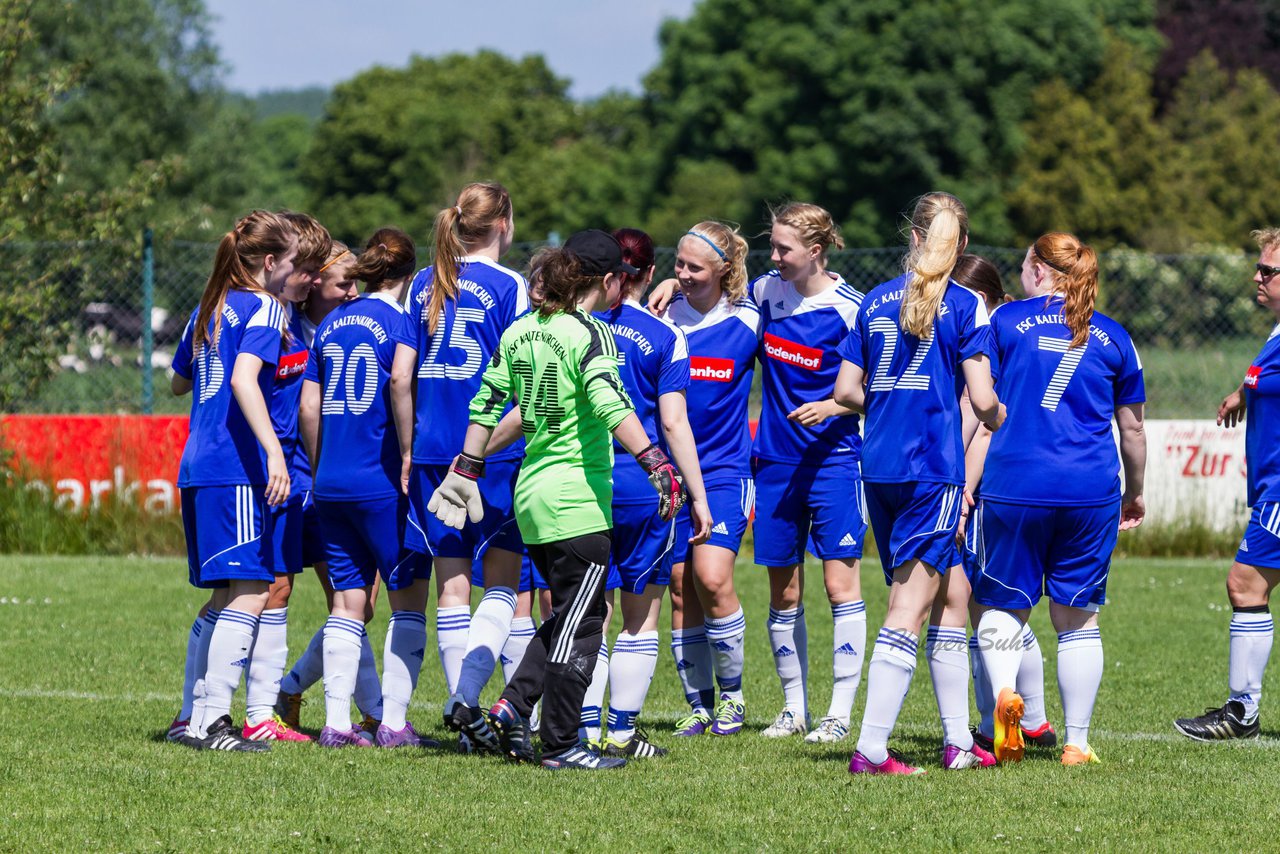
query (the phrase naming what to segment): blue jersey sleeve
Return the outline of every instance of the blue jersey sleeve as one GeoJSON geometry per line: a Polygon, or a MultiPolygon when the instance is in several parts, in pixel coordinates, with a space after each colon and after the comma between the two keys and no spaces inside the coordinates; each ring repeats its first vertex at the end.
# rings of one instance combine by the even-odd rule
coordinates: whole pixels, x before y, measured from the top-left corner
{"type": "Polygon", "coordinates": [[[686,390],[690,381],[688,347],[684,332],[675,329],[661,365],[657,390],[659,395],[671,392],[680,392],[686,390]]]}
{"type": "Polygon", "coordinates": [[[1119,346],[1122,356],[1121,367],[1114,386],[1116,406],[1121,406],[1145,402],[1145,389],[1143,369],[1140,358],[1134,345],[1127,337],[1119,346]]]}
{"type": "Polygon", "coordinates": [[[171,366],[176,374],[188,380],[193,379],[192,360],[192,343],[196,314],[193,313],[187,324],[173,358],[171,366]]]}
{"type": "Polygon", "coordinates": [[[971,306],[966,306],[963,321],[960,325],[960,344],[959,349],[961,361],[979,354],[985,354],[990,358],[994,351],[989,318],[984,301],[976,294],[971,306]]]}
{"type": "Polygon", "coordinates": [[[838,347],[838,352],[842,360],[850,362],[859,367],[865,369],[866,360],[863,351],[863,343],[865,339],[865,315],[860,310],[848,334],[838,347]]]}
{"type": "Polygon", "coordinates": [[[248,353],[259,357],[266,364],[276,364],[280,355],[284,325],[284,309],[275,298],[260,295],[260,304],[247,321],[244,334],[238,353],[248,353]]]}
{"type": "Polygon", "coordinates": [[[319,383],[321,382],[320,369],[320,365],[322,361],[320,350],[316,343],[318,336],[313,340],[313,344],[310,350],[307,366],[304,375],[304,380],[319,383]]]}

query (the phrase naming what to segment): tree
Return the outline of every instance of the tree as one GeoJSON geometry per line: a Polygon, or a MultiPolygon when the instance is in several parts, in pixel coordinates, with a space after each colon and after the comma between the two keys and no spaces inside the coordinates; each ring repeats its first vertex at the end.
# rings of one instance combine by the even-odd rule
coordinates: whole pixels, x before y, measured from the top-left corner
{"type": "Polygon", "coordinates": [[[969,204],[974,235],[987,243],[1009,240],[1014,231],[1004,209],[1004,175],[1025,141],[1022,128],[1034,87],[1055,76],[1078,88],[1096,76],[1102,63],[1103,12],[1124,4],[1097,0],[960,0],[914,4],[880,0],[704,0],[686,21],[668,21],[661,30],[662,58],[646,80],[646,91],[660,139],[659,189],[669,194],[680,163],[719,161],[745,177],[751,187],[751,210],[763,211],[765,202],[791,196],[820,203],[844,222],[850,240],[877,245],[897,239],[898,215],[915,195],[931,189],[953,190],[969,204]]]}
{"type": "Polygon", "coordinates": [[[1156,71],[1155,91],[1162,104],[1168,104],[1175,90],[1194,59],[1207,50],[1212,52],[1228,71],[1255,69],[1263,74],[1273,86],[1280,85],[1280,5],[1271,0],[1160,0],[1157,26],[1168,43],[1156,71]]]}

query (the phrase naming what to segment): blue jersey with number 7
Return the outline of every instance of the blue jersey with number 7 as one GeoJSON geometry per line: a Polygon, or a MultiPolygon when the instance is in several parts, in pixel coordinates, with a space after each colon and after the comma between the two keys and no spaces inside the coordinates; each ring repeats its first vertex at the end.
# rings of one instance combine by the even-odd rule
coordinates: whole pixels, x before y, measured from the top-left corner
{"type": "Polygon", "coordinates": [[[1120,496],[1119,459],[1111,421],[1117,407],[1145,402],[1142,363],[1129,335],[1115,320],[1095,311],[1084,346],[1070,347],[1072,335],[1062,315],[1063,299],[1046,295],[1003,305],[992,314],[991,327],[997,358],[997,392],[1009,411],[1006,424],[994,435],[985,464],[982,486],[983,499],[1040,506],[1083,506],[1109,503],[1120,496]]]}
{"type": "Polygon", "coordinates": [[[985,304],[979,295],[952,282],[948,284],[930,335],[922,339],[901,329],[900,316],[907,278],[903,275],[871,290],[863,299],[852,331],[840,346],[840,357],[861,367],[866,375],[866,409],[862,461],[863,481],[890,483],[929,482],[960,485],[964,483],[964,452],[958,399],[963,382],[959,363],[977,354],[990,355],[989,322],[985,304]]]}
{"type": "Polygon", "coordinates": [[[315,334],[304,380],[319,384],[322,396],[320,454],[314,474],[313,494],[316,498],[339,501],[381,498],[398,495],[401,466],[398,441],[391,413],[389,380],[396,344],[390,332],[402,325],[404,310],[389,294],[372,292],[338,306],[322,321],[315,334]]]}
{"type": "MultiPolygon", "coordinates": [[[[517,273],[479,255],[462,258],[457,299],[445,301],[434,332],[428,332],[427,306],[434,273],[432,266],[420,271],[413,279],[406,304],[407,313],[396,342],[415,349],[418,359],[415,420],[412,461],[419,464],[449,464],[461,450],[469,421],[468,408],[480,385],[481,377],[504,331],[529,308],[527,282],[517,273]]],[[[523,445],[519,443],[487,457],[491,460],[518,459],[523,453],[523,445]]]]}

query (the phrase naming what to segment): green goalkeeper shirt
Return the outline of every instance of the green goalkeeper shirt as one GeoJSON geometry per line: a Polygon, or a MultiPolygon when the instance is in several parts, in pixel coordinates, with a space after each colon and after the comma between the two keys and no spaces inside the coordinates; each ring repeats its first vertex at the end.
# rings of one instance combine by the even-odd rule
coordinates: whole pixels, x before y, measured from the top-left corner
{"type": "Polygon", "coordinates": [[[503,334],[470,407],[470,421],[491,428],[499,422],[508,399],[514,399],[519,410],[527,447],[514,495],[516,518],[525,542],[535,544],[554,542],[611,528],[613,446],[611,433],[634,409],[619,379],[616,343],[606,325],[580,310],[544,317],[535,310],[516,320],[503,334]]]}

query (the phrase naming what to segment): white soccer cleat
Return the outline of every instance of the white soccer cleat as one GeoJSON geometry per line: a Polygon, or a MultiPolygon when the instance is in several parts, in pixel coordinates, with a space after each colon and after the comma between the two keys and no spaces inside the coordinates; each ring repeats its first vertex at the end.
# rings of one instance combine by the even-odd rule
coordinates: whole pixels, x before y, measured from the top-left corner
{"type": "Polygon", "coordinates": [[[769,738],[782,738],[795,735],[804,735],[807,730],[807,721],[800,720],[794,711],[785,708],[779,714],[773,723],[761,731],[761,736],[769,738]]]}
{"type": "Polygon", "coordinates": [[[806,743],[832,743],[844,740],[849,735],[849,726],[833,716],[825,716],[819,723],[805,738],[806,743]]]}

